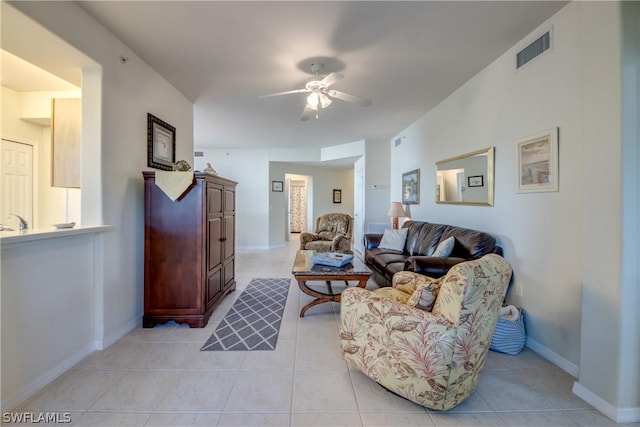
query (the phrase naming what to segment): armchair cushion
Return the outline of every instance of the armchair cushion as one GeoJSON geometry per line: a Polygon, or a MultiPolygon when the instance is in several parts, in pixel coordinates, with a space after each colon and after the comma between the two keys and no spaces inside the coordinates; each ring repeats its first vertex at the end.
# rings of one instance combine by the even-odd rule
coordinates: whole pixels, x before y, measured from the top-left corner
{"type": "Polygon", "coordinates": [[[427,281],[418,285],[417,289],[411,296],[407,302],[407,304],[424,310],[431,311],[437,298],[440,287],[440,281],[436,279],[432,281],[427,281]]]}

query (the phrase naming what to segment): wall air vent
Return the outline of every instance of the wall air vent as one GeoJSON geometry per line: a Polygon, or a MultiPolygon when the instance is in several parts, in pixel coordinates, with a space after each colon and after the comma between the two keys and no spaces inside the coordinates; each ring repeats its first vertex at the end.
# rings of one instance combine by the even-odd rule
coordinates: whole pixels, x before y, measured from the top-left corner
{"type": "Polygon", "coordinates": [[[202,151],[195,151],[194,153],[194,157],[204,157],[204,152],[202,151]]]}
{"type": "Polygon", "coordinates": [[[548,30],[541,36],[527,46],[516,54],[516,68],[518,69],[551,48],[551,40],[552,42],[551,30],[548,30]]]}
{"type": "Polygon", "coordinates": [[[400,137],[396,139],[395,138],[394,144],[395,142],[395,147],[398,147],[401,143],[402,141],[400,137]]]}

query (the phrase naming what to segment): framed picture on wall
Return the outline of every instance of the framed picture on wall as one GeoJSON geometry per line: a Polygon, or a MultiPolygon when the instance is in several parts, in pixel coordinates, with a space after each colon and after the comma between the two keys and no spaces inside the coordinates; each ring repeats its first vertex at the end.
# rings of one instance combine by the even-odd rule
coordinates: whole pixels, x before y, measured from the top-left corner
{"type": "Polygon", "coordinates": [[[272,181],[272,191],[275,192],[283,192],[283,181],[272,181]]]}
{"type": "Polygon", "coordinates": [[[484,176],[482,175],[478,175],[476,176],[470,176],[466,179],[468,179],[468,187],[483,187],[484,185],[484,176]]]}
{"type": "Polygon", "coordinates": [[[517,188],[517,193],[540,192],[547,192],[558,191],[558,127],[554,129],[531,136],[518,141],[517,152],[518,179],[517,188]]]}
{"type": "Polygon", "coordinates": [[[148,112],[147,119],[147,133],[148,155],[148,166],[157,169],[172,171],[175,161],[175,141],[176,129],[172,126],[153,115],[148,112]]]}
{"type": "Polygon", "coordinates": [[[402,174],[402,204],[408,205],[411,204],[420,204],[420,170],[416,169],[402,174]]]}
{"type": "Polygon", "coordinates": [[[333,189],[333,203],[341,203],[341,190],[339,189],[333,189]]]}

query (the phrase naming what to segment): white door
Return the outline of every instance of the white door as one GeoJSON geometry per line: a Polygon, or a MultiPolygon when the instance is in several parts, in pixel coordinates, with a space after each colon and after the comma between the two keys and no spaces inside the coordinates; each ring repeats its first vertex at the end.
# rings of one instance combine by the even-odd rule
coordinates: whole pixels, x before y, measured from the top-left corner
{"type": "Polygon", "coordinates": [[[354,222],[353,239],[354,249],[364,255],[363,235],[364,233],[364,164],[365,162],[364,157],[362,157],[356,161],[354,165],[354,222]]]}
{"type": "Polygon", "coordinates": [[[24,218],[29,224],[33,226],[33,146],[13,141],[2,139],[0,155],[0,163],[2,168],[1,189],[0,223],[17,230],[19,222],[17,218],[10,214],[15,214],[24,218]]]}

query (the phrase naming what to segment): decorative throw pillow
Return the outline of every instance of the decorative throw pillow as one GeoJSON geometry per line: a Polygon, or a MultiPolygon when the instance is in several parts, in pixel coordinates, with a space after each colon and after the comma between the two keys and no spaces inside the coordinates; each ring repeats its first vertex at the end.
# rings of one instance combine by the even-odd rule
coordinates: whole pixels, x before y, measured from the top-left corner
{"type": "Polygon", "coordinates": [[[437,247],[431,256],[434,257],[444,258],[449,257],[453,250],[455,243],[455,238],[452,236],[439,243],[437,247]]]}
{"type": "Polygon", "coordinates": [[[432,310],[441,285],[439,280],[430,280],[418,285],[418,286],[407,302],[407,304],[430,312],[432,310]]]}
{"type": "Polygon", "coordinates": [[[384,233],[378,248],[384,248],[399,251],[403,251],[404,248],[408,230],[406,227],[402,229],[386,229],[384,233]]]}

